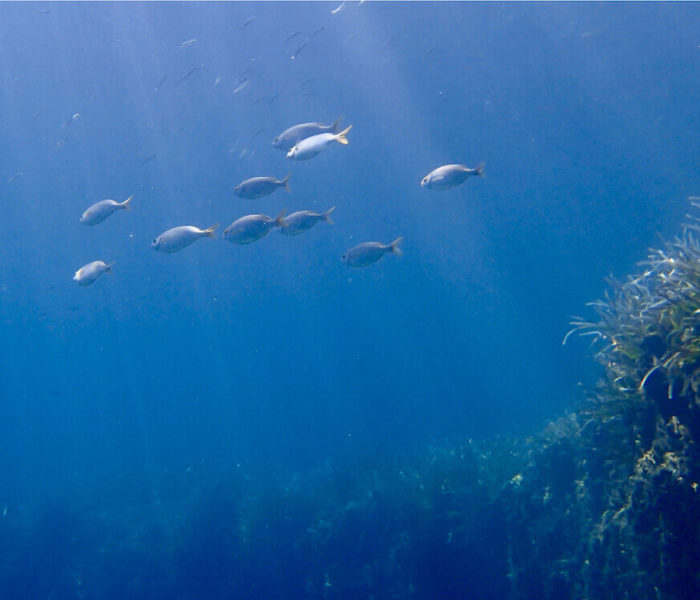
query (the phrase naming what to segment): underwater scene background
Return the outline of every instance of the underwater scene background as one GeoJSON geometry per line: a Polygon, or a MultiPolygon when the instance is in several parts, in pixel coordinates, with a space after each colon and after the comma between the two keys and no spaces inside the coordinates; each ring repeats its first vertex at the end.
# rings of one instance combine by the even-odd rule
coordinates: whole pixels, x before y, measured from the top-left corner
{"type": "Polygon", "coordinates": [[[700,14],[697,3],[337,3],[3,3],[0,7],[0,196],[2,203],[0,265],[0,599],[175,598],[505,598],[700,598],[700,497],[697,453],[700,286],[694,195],[700,194],[700,14]],[[253,244],[238,247],[223,239],[223,229],[243,215],[333,208],[333,221],[291,238],[273,232],[253,244]],[[349,139],[304,162],[291,161],[271,142],[288,127],[305,122],[333,123],[338,118],[349,139]],[[171,226],[218,224],[216,235],[172,255],[153,251],[150,241],[171,226]],[[421,178],[442,164],[483,164],[486,173],[445,192],[421,188],[421,178]],[[400,236],[402,252],[363,269],[347,268],[340,256],[361,241],[390,242],[400,236]],[[255,200],[235,196],[234,187],[250,177],[289,175],[289,188],[255,200]],[[90,228],[78,222],[84,210],[106,197],[121,201],[132,195],[131,207],[90,228]],[[97,259],[116,265],[92,285],[81,288],[71,278],[82,265],[97,259]]]}

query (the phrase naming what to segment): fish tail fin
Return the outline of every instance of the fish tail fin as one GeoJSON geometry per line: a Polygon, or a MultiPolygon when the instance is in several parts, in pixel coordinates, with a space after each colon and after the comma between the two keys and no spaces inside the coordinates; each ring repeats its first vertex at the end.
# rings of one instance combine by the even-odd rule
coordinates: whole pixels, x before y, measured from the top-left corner
{"type": "Polygon", "coordinates": [[[337,138],[336,138],[339,143],[346,145],[349,143],[347,137],[347,135],[352,127],[352,125],[351,125],[341,132],[337,134],[337,138]]]}
{"type": "Polygon", "coordinates": [[[116,263],[116,261],[113,262],[106,265],[106,267],[105,272],[110,273],[112,273],[112,268],[116,263]]]}
{"type": "Polygon", "coordinates": [[[283,209],[277,216],[274,220],[274,225],[272,226],[280,227],[284,225],[285,221],[284,222],[284,217],[286,214],[286,209],[283,209]]]}
{"type": "Polygon", "coordinates": [[[291,190],[288,183],[291,173],[290,171],[282,181],[282,183],[287,192],[291,192],[291,190]]]}
{"type": "Polygon", "coordinates": [[[123,201],[120,205],[124,210],[130,210],[130,203],[133,198],[133,194],[123,201]]]}
{"type": "Polygon", "coordinates": [[[333,133],[337,134],[338,132],[338,130],[339,124],[342,118],[340,115],[332,125],[332,129],[333,133]]]}
{"type": "Polygon", "coordinates": [[[482,162],[474,169],[475,175],[477,175],[481,177],[485,177],[484,168],[485,164],[486,163],[482,162]]]}
{"type": "Polygon", "coordinates": [[[208,237],[215,237],[214,232],[219,225],[218,223],[202,231],[208,237]]]}
{"type": "Polygon", "coordinates": [[[334,206],[333,206],[322,214],[323,220],[327,222],[328,224],[333,225],[334,225],[334,223],[330,216],[330,214],[334,211],[336,207],[334,206]]]}
{"type": "Polygon", "coordinates": [[[403,239],[402,237],[399,237],[393,241],[389,246],[391,252],[397,254],[398,256],[402,256],[403,255],[403,251],[399,248],[399,244],[401,243],[403,239]]]}

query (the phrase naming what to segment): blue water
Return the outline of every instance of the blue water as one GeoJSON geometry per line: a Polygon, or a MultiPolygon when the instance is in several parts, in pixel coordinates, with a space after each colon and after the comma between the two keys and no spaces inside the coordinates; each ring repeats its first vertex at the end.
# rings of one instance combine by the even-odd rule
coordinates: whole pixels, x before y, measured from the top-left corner
{"type": "Polygon", "coordinates": [[[0,511],[24,524],[51,503],[120,506],[135,519],[168,521],[168,499],[184,503],[196,484],[215,481],[228,469],[245,464],[250,472],[298,472],[371,451],[385,457],[451,440],[531,433],[578,401],[599,375],[584,340],[561,347],[570,319],[604,291],[606,275],[624,277],[659,239],[674,236],[690,196],[700,191],[700,15],[697,4],[348,3],[334,15],[338,3],[19,3],[0,6],[0,202],[0,342],[4,350],[0,368],[0,511]],[[333,221],[292,239],[273,232],[255,244],[238,248],[222,239],[223,228],[241,215],[307,209],[322,211],[334,206],[333,221]],[[309,162],[291,162],[270,143],[290,125],[307,121],[332,122],[342,115],[342,126],[352,125],[348,146],[332,147],[309,162]],[[446,193],[420,189],[420,178],[443,163],[486,164],[486,174],[446,193]],[[217,236],[169,256],[149,248],[153,237],[175,225],[220,226],[217,236]],[[348,269],[339,259],[346,249],[365,240],[388,242],[403,235],[403,257],[388,256],[367,269],[348,269]],[[291,189],[254,201],[233,196],[233,187],[251,176],[288,174],[291,189]],[[83,210],[103,198],[124,199],[133,193],[133,207],[90,229],[77,222],[83,210]],[[85,289],[71,281],[75,269],[96,258],[116,263],[112,272],[85,289]]]}

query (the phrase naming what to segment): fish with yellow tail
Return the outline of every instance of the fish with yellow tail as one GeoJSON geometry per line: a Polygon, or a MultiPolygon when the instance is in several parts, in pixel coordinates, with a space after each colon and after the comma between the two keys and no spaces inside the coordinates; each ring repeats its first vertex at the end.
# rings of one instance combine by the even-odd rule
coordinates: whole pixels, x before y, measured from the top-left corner
{"type": "Polygon", "coordinates": [[[73,277],[73,279],[78,285],[87,286],[95,282],[99,276],[106,272],[111,272],[111,268],[115,263],[108,264],[100,260],[96,260],[85,265],[76,271],[73,277]]]}
{"type": "Polygon", "coordinates": [[[102,222],[113,213],[117,210],[121,209],[126,210],[130,210],[130,204],[133,194],[121,203],[111,199],[105,199],[94,204],[84,211],[81,217],[80,222],[85,225],[96,225],[102,222]]]}
{"type": "Polygon", "coordinates": [[[280,188],[285,188],[289,193],[290,189],[288,184],[290,173],[284,179],[278,180],[272,177],[257,177],[246,180],[242,182],[234,188],[234,194],[242,198],[251,199],[255,199],[263,197],[272,193],[280,188]]]}
{"type": "Polygon", "coordinates": [[[335,122],[329,125],[325,125],[317,122],[299,124],[289,128],[275,138],[272,145],[274,147],[287,152],[304,139],[323,133],[330,133],[334,134],[338,133],[339,118],[335,122]]]}
{"type": "Polygon", "coordinates": [[[347,136],[352,126],[351,124],[344,130],[336,134],[332,133],[321,133],[304,139],[299,142],[289,150],[286,156],[292,160],[301,161],[308,160],[316,156],[327,147],[335,142],[345,145],[349,144],[347,136]]]}
{"type": "Polygon", "coordinates": [[[335,206],[322,213],[318,213],[307,210],[299,211],[291,214],[284,219],[284,223],[279,227],[279,232],[288,236],[294,236],[302,233],[310,229],[318,222],[323,221],[331,225],[334,225],[330,215],[335,209],[335,206]]]}
{"type": "Polygon", "coordinates": [[[266,235],[272,229],[276,227],[281,227],[284,223],[284,216],[286,211],[282,210],[275,219],[263,214],[247,215],[236,220],[224,230],[224,238],[233,243],[239,245],[245,245],[257,241],[266,235]]]}
{"type": "Polygon", "coordinates": [[[399,237],[389,244],[383,244],[379,242],[365,242],[353,247],[344,254],[341,258],[342,262],[351,267],[359,268],[366,267],[380,260],[385,254],[390,253],[396,254],[400,257],[403,253],[399,247],[403,238],[399,237]]]}
{"type": "Polygon", "coordinates": [[[172,228],[164,232],[154,239],[150,246],[155,250],[167,253],[173,253],[183,249],[196,241],[202,237],[214,237],[214,231],[218,224],[206,229],[201,229],[195,226],[180,226],[172,228]]]}
{"type": "Polygon", "coordinates": [[[484,162],[473,169],[461,164],[450,164],[439,167],[432,171],[421,180],[421,187],[439,191],[445,191],[463,183],[469,178],[473,176],[484,177],[484,162]]]}

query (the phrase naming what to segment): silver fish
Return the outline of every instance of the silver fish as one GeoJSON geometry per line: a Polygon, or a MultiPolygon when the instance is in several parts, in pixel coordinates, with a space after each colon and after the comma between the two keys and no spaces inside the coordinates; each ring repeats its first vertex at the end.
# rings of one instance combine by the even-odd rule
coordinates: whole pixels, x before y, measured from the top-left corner
{"type": "Polygon", "coordinates": [[[306,46],[309,40],[308,36],[305,41],[299,46],[295,52],[291,57],[291,60],[295,60],[299,54],[306,46]]]}
{"type": "Polygon", "coordinates": [[[299,124],[289,128],[275,138],[272,145],[277,148],[286,152],[302,140],[322,133],[332,133],[334,134],[338,132],[338,126],[341,119],[340,116],[335,122],[329,125],[325,125],[316,122],[299,124]]]}
{"type": "Polygon", "coordinates": [[[260,239],[266,235],[272,228],[283,226],[285,211],[283,211],[274,219],[262,214],[247,215],[236,220],[224,230],[224,236],[227,240],[235,244],[242,245],[251,243],[260,239]]]}
{"type": "Polygon", "coordinates": [[[219,224],[203,230],[194,226],[180,226],[169,229],[155,238],[151,244],[151,248],[161,252],[172,253],[180,250],[190,245],[202,237],[214,237],[214,231],[219,224]]]}
{"type": "Polygon", "coordinates": [[[185,74],[178,79],[175,83],[178,84],[186,80],[198,69],[195,65],[194,67],[190,68],[185,74]]]}
{"type": "Polygon", "coordinates": [[[336,208],[333,207],[321,214],[306,210],[294,212],[284,219],[284,223],[279,228],[280,233],[291,236],[300,234],[311,228],[320,221],[324,221],[333,226],[333,222],[329,214],[336,208]]]}
{"type": "Polygon", "coordinates": [[[95,225],[100,223],[117,210],[120,209],[129,210],[133,195],[132,195],[122,202],[118,202],[111,199],[102,200],[94,204],[84,211],[80,219],[80,222],[86,225],[95,225]]]}
{"type": "Polygon", "coordinates": [[[288,35],[284,43],[285,44],[289,41],[302,33],[301,31],[297,31],[288,35]]]}
{"type": "Polygon", "coordinates": [[[241,80],[238,86],[233,90],[233,93],[237,93],[245,89],[249,83],[249,79],[245,78],[241,80]]]}
{"type": "Polygon", "coordinates": [[[336,134],[328,133],[319,134],[302,140],[288,151],[287,158],[298,161],[308,160],[317,155],[329,145],[337,142],[344,145],[348,144],[347,134],[353,126],[351,125],[341,132],[336,134]]]}
{"type": "Polygon", "coordinates": [[[111,272],[111,268],[115,263],[108,264],[100,260],[99,260],[88,263],[76,271],[72,279],[78,283],[78,285],[85,286],[92,284],[102,274],[106,272],[111,272]]]}
{"type": "Polygon", "coordinates": [[[460,164],[451,164],[442,166],[432,171],[421,180],[421,187],[427,188],[439,191],[444,191],[463,183],[467,179],[472,176],[477,176],[484,177],[484,170],[483,172],[484,163],[482,163],[472,169],[460,164]]]}
{"type": "Polygon", "coordinates": [[[387,253],[393,253],[400,256],[403,254],[401,250],[398,246],[404,238],[400,237],[389,244],[383,244],[379,242],[368,242],[362,243],[348,250],[340,259],[348,266],[358,268],[368,266],[378,261],[387,253]]]}
{"type": "Polygon", "coordinates": [[[65,123],[64,121],[63,127],[67,127],[70,126],[73,122],[77,121],[80,116],[79,113],[74,113],[65,123]]]}
{"type": "Polygon", "coordinates": [[[270,194],[283,186],[289,192],[288,182],[290,175],[289,173],[283,180],[278,180],[272,177],[257,177],[246,180],[241,183],[234,188],[234,194],[242,198],[251,199],[259,198],[270,194]]]}

